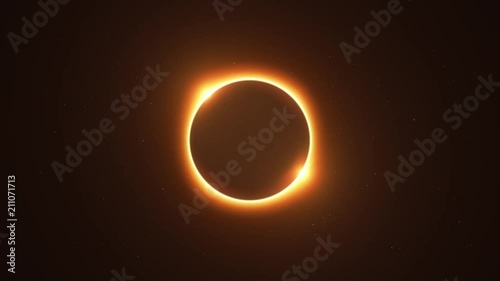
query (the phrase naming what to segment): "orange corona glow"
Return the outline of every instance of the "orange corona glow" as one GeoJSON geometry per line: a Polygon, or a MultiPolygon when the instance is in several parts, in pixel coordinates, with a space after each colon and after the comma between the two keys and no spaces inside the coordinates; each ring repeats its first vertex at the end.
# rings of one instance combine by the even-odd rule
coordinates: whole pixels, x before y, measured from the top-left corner
{"type": "Polygon", "coordinates": [[[204,80],[193,89],[192,97],[190,97],[187,105],[183,127],[185,129],[182,140],[183,150],[183,158],[188,177],[194,187],[200,190],[207,198],[211,204],[215,202],[234,207],[245,208],[259,208],[273,206],[286,202],[307,190],[308,183],[310,183],[314,172],[315,154],[317,144],[315,142],[315,130],[313,116],[309,103],[301,88],[282,76],[273,73],[269,71],[244,71],[233,71],[215,75],[204,80]],[[297,175],[293,182],[278,193],[266,198],[251,200],[246,200],[234,198],[226,195],[222,193],[208,183],[199,172],[195,164],[191,153],[190,142],[190,138],[191,128],[195,117],[199,109],[206,100],[219,89],[229,84],[241,81],[257,81],[267,83],[279,88],[288,94],[298,105],[301,109],[307,122],[309,131],[309,148],[307,157],[303,166],[297,168],[297,175]]]}

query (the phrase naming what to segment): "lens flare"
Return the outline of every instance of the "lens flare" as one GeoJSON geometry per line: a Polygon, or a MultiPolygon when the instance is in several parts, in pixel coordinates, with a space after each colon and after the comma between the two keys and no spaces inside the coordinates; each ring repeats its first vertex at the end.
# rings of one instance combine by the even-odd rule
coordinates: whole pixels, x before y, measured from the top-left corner
{"type": "Polygon", "coordinates": [[[310,182],[314,173],[313,169],[315,160],[315,132],[313,116],[306,96],[301,88],[282,75],[275,74],[270,71],[258,70],[260,71],[244,70],[235,72],[234,70],[228,73],[218,73],[202,81],[193,91],[193,96],[189,101],[186,110],[183,128],[185,128],[182,141],[184,149],[183,154],[184,165],[187,172],[187,176],[194,188],[198,189],[206,196],[210,203],[215,202],[235,207],[250,208],[258,208],[268,206],[281,204],[303,193],[310,182]],[[192,125],[197,112],[204,102],[220,89],[225,86],[239,81],[256,81],[270,84],[282,90],[290,96],[298,105],[302,111],[306,119],[309,131],[309,148],[306,160],[302,167],[297,167],[296,177],[293,182],[281,191],[269,197],[255,200],[244,200],[231,197],[222,193],[208,183],[199,172],[194,162],[191,151],[190,142],[190,137],[192,125]]]}

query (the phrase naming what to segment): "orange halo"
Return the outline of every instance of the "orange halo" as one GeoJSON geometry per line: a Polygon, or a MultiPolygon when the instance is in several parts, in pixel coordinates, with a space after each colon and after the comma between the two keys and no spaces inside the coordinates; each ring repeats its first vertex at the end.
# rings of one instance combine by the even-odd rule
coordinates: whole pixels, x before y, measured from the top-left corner
{"type": "Polygon", "coordinates": [[[306,183],[311,179],[313,163],[315,158],[315,131],[312,120],[312,115],[307,102],[299,87],[279,76],[270,72],[256,71],[240,71],[237,73],[233,72],[229,73],[216,75],[215,78],[211,78],[204,82],[196,89],[193,97],[188,106],[184,127],[186,130],[183,135],[183,145],[185,148],[185,154],[184,158],[189,177],[193,184],[200,189],[210,202],[215,201],[228,205],[240,207],[261,207],[283,202],[295,196],[305,189],[306,183]],[[296,102],[303,113],[307,122],[309,131],[309,146],[308,155],[304,164],[297,172],[297,176],[292,183],[279,192],[273,195],[262,199],[250,200],[239,199],[231,197],[222,193],[210,185],[203,177],[198,170],[193,159],[190,146],[190,137],[191,129],[195,116],[199,109],[206,100],[219,89],[229,84],[240,81],[257,81],[267,83],[279,88],[289,95],[296,102]]]}

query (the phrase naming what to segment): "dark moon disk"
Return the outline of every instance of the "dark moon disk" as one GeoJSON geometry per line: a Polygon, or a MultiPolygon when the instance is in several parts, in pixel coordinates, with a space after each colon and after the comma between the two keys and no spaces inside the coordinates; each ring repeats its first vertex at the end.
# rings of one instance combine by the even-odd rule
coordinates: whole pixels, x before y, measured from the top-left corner
{"type": "Polygon", "coordinates": [[[267,83],[255,81],[241,81],[224,86],[207,99],[199,109],[193,120],[190,137],[190,143],[191,153],[195,164],[202,177],[212,186],[224,194],[237,199],[252,200],[265,198],[280,192],[293,182],[302,168],[308,156],[310,140],[308,124],[304,114],[299,106],[292,97],[278,87],[267,83]]]}

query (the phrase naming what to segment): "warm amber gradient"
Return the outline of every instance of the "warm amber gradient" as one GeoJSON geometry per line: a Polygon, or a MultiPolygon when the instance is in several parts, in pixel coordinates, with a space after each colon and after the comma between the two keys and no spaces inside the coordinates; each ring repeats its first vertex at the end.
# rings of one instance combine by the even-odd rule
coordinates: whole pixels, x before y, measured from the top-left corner
{"type": "Polygon", "coordinates": [[[235,207],[252,208],[258,208],[273,205],[287,201],[291,198],[300,194],[306,190],[307,183],[311,182],[315,160],[316,149],[314,121],[311,113],[311,109],[303,90],[285,78],[270,71],[258,70],[243,70],[235,72],[234,70],[229,73],[225,73],[214,75],[199,83],[195,90],[186,110],[183,126],[185,129],[182,141],[184,147],[183,158],[189,179],[195,186],[206,195],[211,204],[216,202],[235,207]],[[298,105],[301,109],[307,122],[309,130],[309,149],[307,159],[302,167],[297,167],[297,176],[291,184],[280,192],[269,197],[255,200],[247,200],[237,199],[226,195],[213,188],[202,176],[196,167],[191,153],[190,142],[191,127],[197,112],[203,103],[214,93],[221,88],[229,84],[240,81],[257,81],[267,83],[279,88],[288,94],[298,105]]]}

